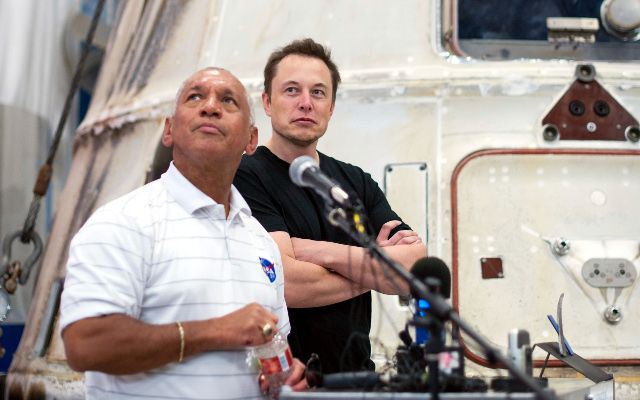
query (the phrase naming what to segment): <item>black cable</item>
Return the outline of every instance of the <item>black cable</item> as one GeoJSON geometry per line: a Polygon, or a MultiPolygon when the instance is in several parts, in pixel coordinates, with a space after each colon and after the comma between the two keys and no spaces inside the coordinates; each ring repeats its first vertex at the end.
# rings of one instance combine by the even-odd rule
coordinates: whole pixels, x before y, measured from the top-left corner
{"type": "Polygon", "coordinates": [[[52,167],[56,152],[59,145],[65,124],[71,109],[71,104],[79,84],[87,57],[91,48],[101,13],[104,7],[105,0],[99,0],[95,10],[87,36],[85,40],[80,59],[74,73],[71,85],[67,94],[63,108],[45,164],[40,168],[36,182],[33,191],[34,195],[32,200],[24,222],[20,239],[23,243],[27,243],[33,239],[33,233],[40,207],[41,200],[47,193],[53,168],[52,167]]]}
{"type": "Polygon", "coordinates": [[[68,117],[71,107],[71,103],[77,90],[82,74],[87,57],[91,49],[100,16],[106,0],[99,0],[95,10],[87,36],[85,40],[80,59],[76,68],[69,91],[66,98],[62,113],[57,126],[53,141],[50,147],[49,154],[45,164],[52,165],[56,153],[63,131],[64,126],[68,117]]]}

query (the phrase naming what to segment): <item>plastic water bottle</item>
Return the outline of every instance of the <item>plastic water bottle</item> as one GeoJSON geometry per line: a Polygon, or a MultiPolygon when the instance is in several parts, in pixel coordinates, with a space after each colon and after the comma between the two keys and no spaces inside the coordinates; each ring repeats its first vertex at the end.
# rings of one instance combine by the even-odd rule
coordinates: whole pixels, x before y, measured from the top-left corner
{"type": "Polygon", "coordinates": [[[293,359],[289,345],[285,336],[278,331],[270,342],[254,348],[253,353],[258,362],[259,369],[269,384],[268,396],[273,399],[278,399],[280,390],[284,383],[291,373],[291,368],[293,363],[293,359]]]}

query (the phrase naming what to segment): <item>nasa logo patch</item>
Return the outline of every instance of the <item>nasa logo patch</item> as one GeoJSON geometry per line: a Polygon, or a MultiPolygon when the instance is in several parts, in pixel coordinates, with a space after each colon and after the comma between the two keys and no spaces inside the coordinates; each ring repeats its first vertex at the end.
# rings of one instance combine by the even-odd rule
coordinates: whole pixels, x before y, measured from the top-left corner
{"type": "Polygon", "coordinates": [[[276,276],[275,267],[273,263],[266,259],[260,257],[259,259],[263,270],[267,276],[270,282],[272,283],[276,280],[276,276]]]}

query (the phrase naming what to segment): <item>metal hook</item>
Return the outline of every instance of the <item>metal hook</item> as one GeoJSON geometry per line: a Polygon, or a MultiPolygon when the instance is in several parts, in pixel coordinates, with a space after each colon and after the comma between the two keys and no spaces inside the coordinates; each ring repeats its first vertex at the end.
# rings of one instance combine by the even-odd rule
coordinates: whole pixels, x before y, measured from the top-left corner
{"type": "Polygon", "coordinates": [[[11,309],[11,304],[9,295],[4,289],[0,287],[0,322],[4,322],[7,319],[11,309]]]}
{"type": "MultiPolygon", "coordinates": [[[[33,250],[29,256],[25,260],[22,264],[22,272],[19,278],[20,284],[25,284],[27,281],[32,268],[39,258],[42,253],[43,248],[43,244],[41,239],[37,232],[33,230],[30,240],[33,244],[33,250]]],[[[2,262],[3,272],[5,271],[11,261],[11,251],[13,242],[17,239],[20,239],[22,234],[22,230],[20,230],[7,234],[3,242],[3,253],[2,262]]]]}

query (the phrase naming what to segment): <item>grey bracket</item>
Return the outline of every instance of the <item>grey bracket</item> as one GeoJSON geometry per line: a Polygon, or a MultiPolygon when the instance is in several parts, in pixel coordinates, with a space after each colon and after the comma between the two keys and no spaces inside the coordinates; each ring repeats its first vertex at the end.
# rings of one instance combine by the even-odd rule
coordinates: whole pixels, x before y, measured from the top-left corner
{"type": "Polygon", "coordinates": [[[600,288],[622,288],[631,286],[637,277],[637,272],[635,267],[632,262],[626,259],[618,258],[591,258],[584,263],[582,269],[582,275],[585,281],[593,287],[600,288]]]}

